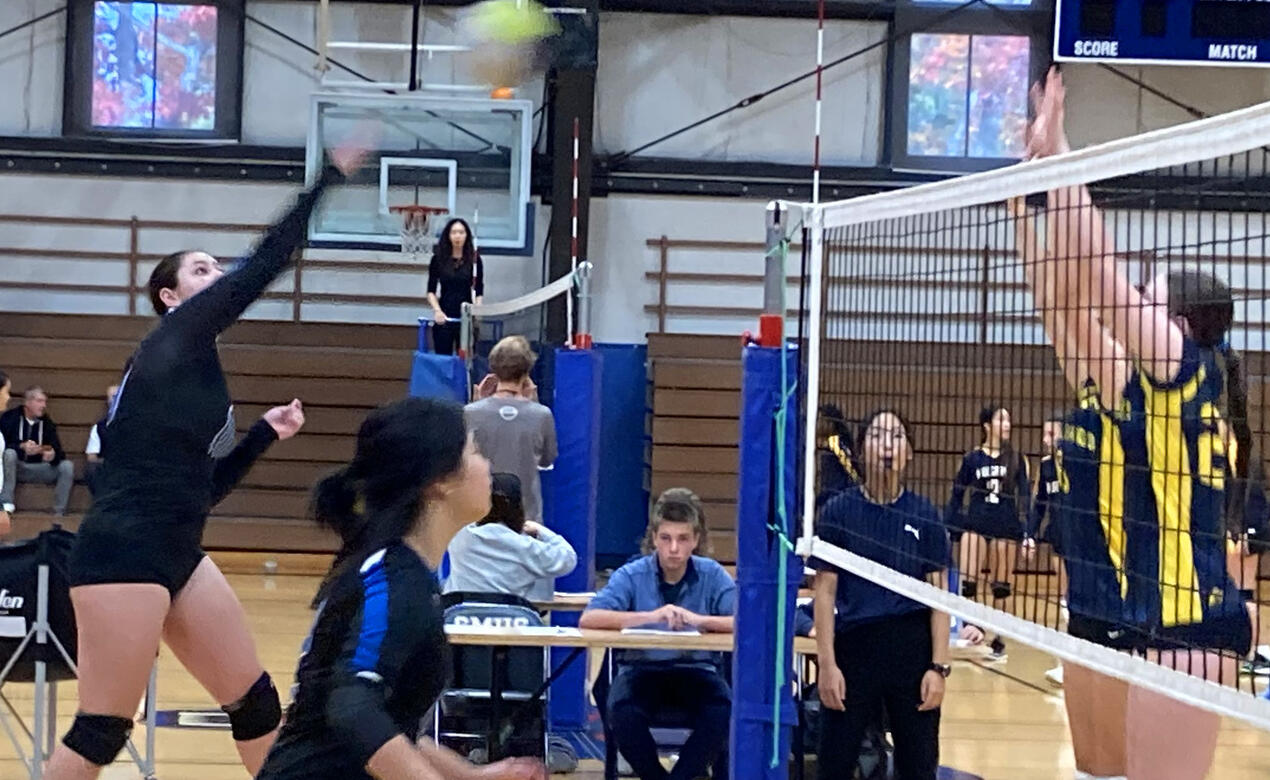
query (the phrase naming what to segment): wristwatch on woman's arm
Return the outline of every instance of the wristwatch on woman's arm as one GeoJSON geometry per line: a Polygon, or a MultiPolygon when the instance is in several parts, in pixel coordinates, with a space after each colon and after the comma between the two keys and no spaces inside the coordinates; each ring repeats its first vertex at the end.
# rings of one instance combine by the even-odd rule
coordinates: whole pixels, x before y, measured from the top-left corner
{"type": "Polygon", "coordinates": [[[934,671],[938,673],[944,678],[948,678],[952,669],[951,665],[947,664],[932,663],[929,667],[930,671],[934,671]]]}

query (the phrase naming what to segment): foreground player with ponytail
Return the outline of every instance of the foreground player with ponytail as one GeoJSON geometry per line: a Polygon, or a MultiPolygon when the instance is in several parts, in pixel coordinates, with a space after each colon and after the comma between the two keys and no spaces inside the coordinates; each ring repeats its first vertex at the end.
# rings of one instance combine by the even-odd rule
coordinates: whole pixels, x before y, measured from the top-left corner
{"type": "Polygon", "coordinates": [[[158,263],[149,281],[151,299],[161,320],[131,357],[101,434],[112,455],[101,473],[101,489],[81,526],[68,564],[77,627],[79,711],[69,732],[50,760],[46,776],[50,780],[92,780],[124,748],[161,639],[229,716],[236,747],[248,772],[257,771],[274,738],[281,715],[278,694],[258,658],[242,607],[218,566],[200,549],[208,513],[238,482],[273,441],[293,436],[305,422],[299,401],[269,410],[235,447],[235,415],[218,354],[217,340],[287,267],[305,237],[308,220],[327,187],[360,167],[365,152],[356,147],[332,151],[333,165],[266,234],[237,270],[225,274],[216,259],[201,251],[177,252],[158,263]]]}
{"type": "MultiPolygon", "coordinates": [[[[1226,485],[1230,477],[1248,474],[1239,452],[1251,438],[1245,415],[1246,395],[1239,358],[1225,343],[1235,314],[1230,289],[1210,274],[1187,268],[1162,272],[1143,288],[1134,288],[1119,268],[1101,215],[1084,186],[1049,191],[1047,256],[1029,280],[1042,310],[1048,305],[1068,315],[1049,332],[1070,382],[1091,378],[1099,391],[1103,433],[1118,440],[1116,459],[1100,458],[1100,472],[1122,474],[1123,490],[1111,512],[1101,509],[1110,532],[1101,552],[1110,565],[1096,567],[1117,586],[1103,591],[1117,602],[1118,614],[1078,621],[1074,602],[1069,632],[1114,648],[1141,653],[1159,664],[1229,685],[1236,681],[1235,658],[1251,648],[1251,624],[1240,592],[1226,570],[1226,485]]],[[[1132,685],[1124,696],[1124,763],[1107,774],[1127,773],[1129,780],[1200,780],[1211,766],[1219,724],[1218,716],[1132,685]]],[[[1034,93],[1037,111],[1027,147],[1037,158],[1067,151],[1062,77],[1052,70],[1045,88],[1034,93]]],[[[1122,684],[1091,674],[1091,689],[1121,697],[1122,684]]],[[[1076,550],[1068,549],[1068,571],[1073,599],[1087,578],[1072,567],[1076,550]]],[[[1092,490],[1069,472],[1071,497],[1092,490]]]]}
{"type": "Polygon", "coordinates": [[[416,743],[422,719],[444,688],[450,666],[436,571],[452,537],[463,527],[486,516],[491,504],[490,464],[477,451],[465,427],[462,407],[445,401],[409,398],[372,412],[360,427],[353,461],[315,486],[311,511],[315,520],[339,533],[343,545],[318,593],[319,611],[297,671],[297,689],[282,732],[256,780],[416,780],[546,780],[541,763],[526,759],[510,759],[479,768],[426,739],[416,743]]]}

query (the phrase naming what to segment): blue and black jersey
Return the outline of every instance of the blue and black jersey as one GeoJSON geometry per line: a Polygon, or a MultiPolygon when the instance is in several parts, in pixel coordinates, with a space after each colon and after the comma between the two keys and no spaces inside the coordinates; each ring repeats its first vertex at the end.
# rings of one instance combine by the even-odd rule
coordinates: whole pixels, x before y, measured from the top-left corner
{"type": "Polygon", "coordinates": [[[415,741],[422,719],[445,687],[450,663],[437,577],[413,550],[400,542],[368,557],[359,569],[349,570],[334,583],[323,603],[299,664],[295,692],[281,733],[256,780],[369,780],[366,763],[382,746],[400,734],[415,741]]]}

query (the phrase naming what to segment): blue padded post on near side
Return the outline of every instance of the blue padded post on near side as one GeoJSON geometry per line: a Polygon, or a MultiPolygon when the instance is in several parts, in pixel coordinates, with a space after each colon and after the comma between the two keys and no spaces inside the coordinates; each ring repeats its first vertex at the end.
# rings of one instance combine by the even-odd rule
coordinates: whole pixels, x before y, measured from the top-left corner
{"type": "MultiPolygon", "coordinates": [[[[777,524],[775,479],[784,479],[787,535],[795,537],[795,461],[798,408],[795,396],[788,399],[792,407],[786,421],[784,473],[777,473],[776,413],[781,399],[781,349],[746,346],[743,351],[743,373],[737,518],[737,605],[730,750],[732,780],[786,780],[796,712],[790,682],[794,679],[793,636],[797,592],[803,570],[801,561],[769,528],[769,523],[777,524]],[[779,698],[779,742],[777,766],[772,768],[774,715],[778,673],[781,683],[779,698]],[[786,556],[787,587],[778,589],[780,556],[786,556]],[[776,630],[779,600],[785,599],[784,631],[776,630]],[[784,645],[784,668],[777,669],[777,639],[784,645]]],[[[787,349],[787,382],[794,384],[798,369],[796,349],[787,349]]]]}
{"type": "MultiPolygon", "coordinates": [[[[578,563],[574,572],[556,579],[556,591],[589,592],[595,588],[595,550],[600,440],[600,403],[603,359],[599,353],[591,350],[558,349],[555,353],[555,379],[552,405],[558,441],[558,456],[553,469],[541,474],[544,497],[544,519],[550,528],[565,537],[577,553],[578,563]]],[[[586,663],[581,660],[572,664],[551,687],[549,712],[553,731],[580,730],[586,726],[586,663]]],[[[552,616],[552,625],[577,626],[578,612],[554,612],[552,616]]],[[[566,648],[554,648],[552,652],[553,669],[564,663],[571,651],[566,648]]]]}

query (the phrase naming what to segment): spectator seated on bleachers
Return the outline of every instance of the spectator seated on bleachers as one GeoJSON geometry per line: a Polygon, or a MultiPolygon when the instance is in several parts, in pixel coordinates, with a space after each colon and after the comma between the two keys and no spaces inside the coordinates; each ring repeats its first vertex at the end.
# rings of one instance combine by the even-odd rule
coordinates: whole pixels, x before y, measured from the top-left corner
{"type": "MultiPolygon", "coordinates": [[[[647,650],[622,652],[603,710],[620,752],[642,780],[696,780],[725,756],[731,708],[731,688],[721,672],[723,659],[720,653],[667,650],[647,650]],[[662,766],[651,730],[659,714],[670,710],[686,713],[691,735],[679,752],[679,759],[668,774],[662,766]]],[[[581,616],[581,628],[616,630],[651,626],[666,629],[732,633],[734,625],[737,585],[717,561],[694,554],[699,547],[708,548],[707,530],[689,491],[678,489],[665,492],[655,504],[645,543],[645,555],[619,568],[581,616]]]]}
{"type": "Polygon", "coordinates": [[[18,483],[27,482],[55,485],[53,513],[59,516],[65,515],[74,479],[74,464],[67,460],[54,422],[46,413],[48,397],[41,387],[33,386],[24,393],[24,404],[0,415],[0,433],[4,439],[3,465],[4,479],[0,494],[0,508],[7,512],[14,511],[14,491],[18,483]]]}
{"type": "Polygon", "coordinates": [[[444,585],[444,592],[471,592],[511,594],[530,601],[538,595],[539,583],[549,582],[574,570],[578,556],[568,541],[545,526],[525,518],[520,480],[514,474],[494,473],[490,513],[482,521],[462,528],[449,544],[450,574],[444,585]]]}
{"type": "Polygon", "coordinates": [[[106,425],[110,407],[119,389],[119,385],[112,385],[107,388],[105,411],[102,418],[91,427],[85,450],[86,459],[83,476],[84,480],[92,495],[96,496],[100,487],[100,470],[104,465],[106,454],[106,449],[103,444],[102,435],[106,425]]]}

